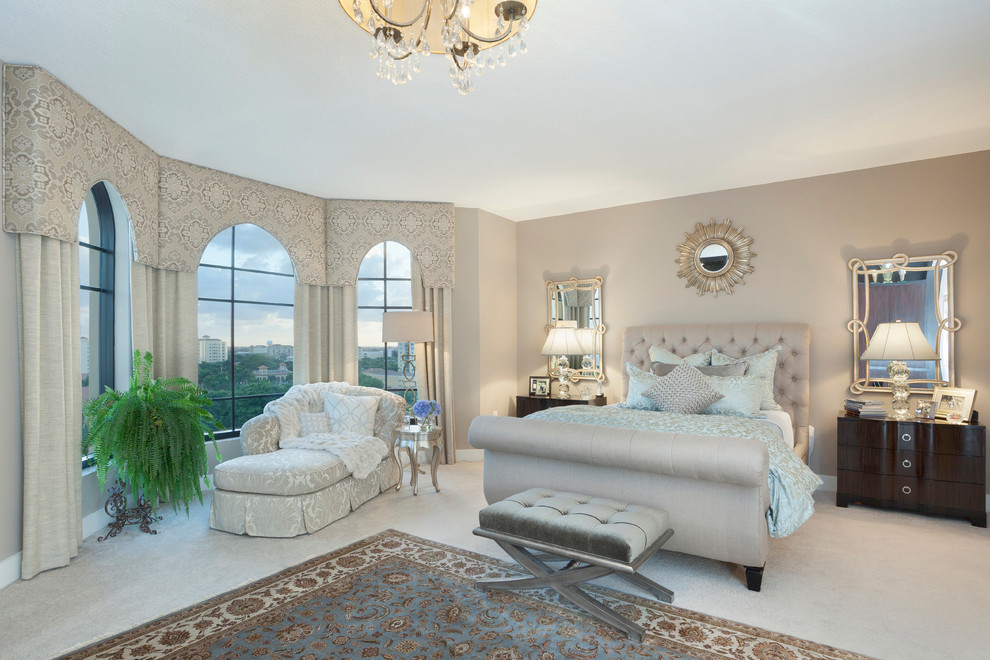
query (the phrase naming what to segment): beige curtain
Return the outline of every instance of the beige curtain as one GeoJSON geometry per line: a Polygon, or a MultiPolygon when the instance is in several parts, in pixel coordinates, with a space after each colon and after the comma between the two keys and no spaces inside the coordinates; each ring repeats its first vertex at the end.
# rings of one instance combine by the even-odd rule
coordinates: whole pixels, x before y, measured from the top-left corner
{"type": "Polygon", "coordinates": [[[24,481],[23,510],[22,577],[28,579],[45,570],[66,565],[75,556],[82,541],[81,504],[81,391],[78,249],[74,244],[32,234],[18,234],[16,250],[16,284],[17,290],[24,481]]]}
{"type": "Polygon", "coordinates": [[[329,287],[301,284],[297,282],[295,286],[294,305],[294,384],[318,382],[344,381],[354,384],[358,384],[357,309],[356,287],[329,287]]]}
{"type": "Polygon", "coordinates": [[[455,421],[452,408],[453,399],[452,374],[452,289],[423,287],[421,274],[417,261],[413,257],[411,266],[412,284],[412,305],[414,309],[433,312],[434,342],[421,344],[426,348],[420,352],[417,344],[416,362],[418,397],[437,400],[444,412],[439,418],[444,437],[444,462],[452,465],[456,460],[454,443],[455,439],[455,421]]]}
{"type": "Polygon", "coordinates": [[[142,352],[150,351],[154,358],[154,377],[185,377],[194,383],[198,382],[198,304],[197,273],[158,269],[132,261],[131,266],[131,293],[133,348],[142,352]]]}

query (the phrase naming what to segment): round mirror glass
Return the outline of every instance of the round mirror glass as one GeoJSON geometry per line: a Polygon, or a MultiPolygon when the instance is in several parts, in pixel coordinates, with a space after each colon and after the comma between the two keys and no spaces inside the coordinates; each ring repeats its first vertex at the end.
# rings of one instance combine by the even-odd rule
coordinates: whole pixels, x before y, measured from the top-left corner
{"type": "Polygon", "coordinates": [[[697,259],[700,266],[704,271],[714,274],[723,271],[730,263],[730,254],[726,246],[719,243],[711,243],[704,246],[699,250],[697,259]]]}

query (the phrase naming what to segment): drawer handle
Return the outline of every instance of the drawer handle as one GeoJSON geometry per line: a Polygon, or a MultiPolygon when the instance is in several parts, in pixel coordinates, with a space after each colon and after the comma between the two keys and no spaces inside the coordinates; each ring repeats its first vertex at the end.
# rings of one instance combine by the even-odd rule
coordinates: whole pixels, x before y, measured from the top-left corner
{"type": "Polygon", "coordinates": [[[909,433],[904,433],[901,437],[901,439],[905,442],[910,442],[912,441],[912,437],[909,433]]]}
{"type": "Polygon", "coordinates": [[[912,491],[911,487],[909,486],[903,486],[901,490],[902,490],[902,493],[906,494],[906,495],[911,493],[912,491]]]}
{"type": "Polygon", "coordinates": [[[912,465],[911,461],[907,459],[906,459],[902,462],[902,466],[905,468],[910,468],[912,465]]]}

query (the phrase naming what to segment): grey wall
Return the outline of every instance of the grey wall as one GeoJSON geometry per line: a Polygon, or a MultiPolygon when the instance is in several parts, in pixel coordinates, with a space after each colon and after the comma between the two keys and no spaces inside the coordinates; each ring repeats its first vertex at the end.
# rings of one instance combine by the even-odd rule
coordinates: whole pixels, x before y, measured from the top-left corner
{"type": "Polygon", "coordinates": [[[835,475],[835,421],[851,378],[851,336],[845,325],[851,317],[850,273],[846,264],[851,257],[880,258],[902,252],[912,256],[954,250],[961,255],[956,270],[956,311],[963,324],[956,341],[957,386],[977,389],[976,409],[990,410],[990,356],[983,346],[990,330],[987,284],[990,280],[990,262],[981,253],[990,243],[990,150],[958,156],[639,204],[520,223],[517,232],[518,292],[518,392],[524,392],[528,376],[545,373],[546,361],[537,355],[546,315],[543,280],[562,274],[604,275],[603,311],[608,330],[605,336],[606,393],[611,403],[619,400],[621,389],[620,345],[624,327],[638,324],[785,321],[807,322],[812,325],[811,422],[817,429],[816,448],[809,464],[820,474],[835,475]],[[677,245],[697,222],[712,218],[731,220],[753,238],[754,270],[731,296],[699,297],[677,277],[677,245]]]}

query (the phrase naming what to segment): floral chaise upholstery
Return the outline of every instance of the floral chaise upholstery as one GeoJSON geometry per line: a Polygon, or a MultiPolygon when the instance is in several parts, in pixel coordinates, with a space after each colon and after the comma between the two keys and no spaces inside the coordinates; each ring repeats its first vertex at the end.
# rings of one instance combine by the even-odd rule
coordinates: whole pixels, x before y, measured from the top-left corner
{"type": "Polygon", "coordinates": [[[405,402],[401,397],[383,390],[337,382],[295,385],[280,399],[266,405],[264,413],[249,420],[242,426],[240,438],[244,455],[217,465],[214,474],[214,490],[211,504],[210,525],[213,529],[254,536],[287,537],[314,532],[345,516],[365,502],[397,484],[398,476],[393,453],[395,434],[405,412],[405,402]],[[279,418],[290,420],[284,413],[287,404],[308,412],[322,412],[324,396],[327,392],[352,396],[378,396],[379,401],[374,424],[374,435],[384,441],[390,451],[367,477],[359,480],[351,474],[341,459],[332,453],[307,449],[279,448],[279,442],[285,436],[279,418]]]}

